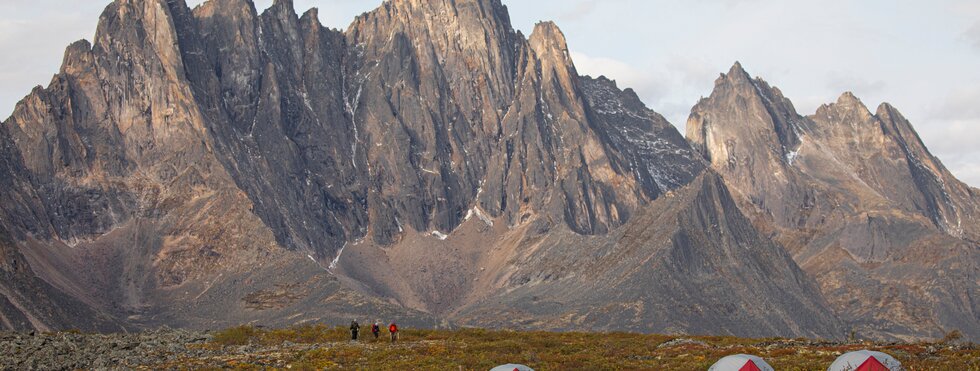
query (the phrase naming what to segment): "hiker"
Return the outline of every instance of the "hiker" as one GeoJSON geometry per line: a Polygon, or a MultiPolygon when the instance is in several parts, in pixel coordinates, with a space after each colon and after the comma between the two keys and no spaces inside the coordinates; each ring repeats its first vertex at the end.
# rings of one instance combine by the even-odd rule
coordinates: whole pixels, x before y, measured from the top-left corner
{"type": "Polygon", "coordinates": [[[358,341],[359,325],[357,321],[357,320],[353,320],[350,326],[352,341],[358,341]]]}
{"type": "Polygon", "coordinates": [[[398,327],[395,322],[392,322],[389,326],[389,328],[391,343],[395,343],[398,338],[398,327]]]}
{"type": "Polygon", "coordinates": [[[372,326],[371,331],[374,336],[376,340],[378,340],[380,335],[381,330],[380,329],[380,320],[376,320],[374,324],[372,326]]]}

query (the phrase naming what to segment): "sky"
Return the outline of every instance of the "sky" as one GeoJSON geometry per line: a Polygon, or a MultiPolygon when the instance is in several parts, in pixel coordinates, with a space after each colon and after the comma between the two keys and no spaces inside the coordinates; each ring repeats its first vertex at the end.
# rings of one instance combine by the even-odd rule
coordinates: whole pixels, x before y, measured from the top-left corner
{"type": "MultiPolygon", "coordinates": [[[[554,20],[565,33],[579,73],[616,79],[621,87],[633,87],[648,106],[663,114],[682,131],[691,107],[702,97],[709,95],[719,73],[726,72],[735,61],[740,61],[748,72],[780,88],[802,115],[812,114],[821,104],[833,102],[844,91],[852,91],[873,111],[882,102],[890,102],[909,118],[929,148],[958,178],[976,187],[980,186],[980,0],[830,0],[812,1],[788,0],[503,0],[509,8],[514,27],[528,34],[539,20],[554,20]]],[[[0,116],[8,117],[16,103],[36,85],[46,85],[59,68],[65,46],[78,39],[92,39],[100,13],[109,0],[0,0],[0,116]]],[[[377,7],[382,0],[293,0],[298,12],[318,6],[322,23],[331,27],[345,29],[356,15],[377,7]]],[[[255,0],[258,9],[268,8],[272,0],[255,0]]],[[[193,6],[203,1],[187,0],[193,6]]]]}

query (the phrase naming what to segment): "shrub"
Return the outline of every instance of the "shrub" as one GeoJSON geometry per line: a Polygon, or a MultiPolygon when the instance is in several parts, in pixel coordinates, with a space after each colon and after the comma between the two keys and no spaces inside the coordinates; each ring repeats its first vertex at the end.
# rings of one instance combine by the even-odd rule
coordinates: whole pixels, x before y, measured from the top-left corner
{"type": "Polygon", "coordinates": [[[230,328],[217,333],[214,337],[213,342],[219,344],[227,346],[236,345],[245,345],[250,344],[253,340],[259,334],[258,330],[251,326],[246,326],[241,326],[230,328]]]}
{"type": "Polygon", "coordinates": [[[962,333],[958,330],[953,330],[948,332],[947,332],[941,342],[944,344],[952,344],[960,341],[963,337],[962,333]]]}

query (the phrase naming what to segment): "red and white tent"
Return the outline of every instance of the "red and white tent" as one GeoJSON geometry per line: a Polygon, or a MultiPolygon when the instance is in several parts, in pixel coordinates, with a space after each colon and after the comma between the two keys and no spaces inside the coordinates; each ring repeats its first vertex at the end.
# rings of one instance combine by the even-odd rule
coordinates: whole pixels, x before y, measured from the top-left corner
{"type": "Polygon", "coordinates": [[[753,355],[738,354],[730,356],[724,357],[709,368],[709,371],[774,371],[772,367],[761,358],[753,355]]]}
{"type": "Polygon", "coordinates": [[[899,371],[903,370],[901,363],[894,358],[884,353],[875,351],[863,350],[842,354],[828,369],[828,371],[899,371]]]}
{"type": "Polygon", "coordinates": [[[489,371],[535,371],[528,366],[517,364],[507,364],[505,365],[497,366],[489,371]]]}

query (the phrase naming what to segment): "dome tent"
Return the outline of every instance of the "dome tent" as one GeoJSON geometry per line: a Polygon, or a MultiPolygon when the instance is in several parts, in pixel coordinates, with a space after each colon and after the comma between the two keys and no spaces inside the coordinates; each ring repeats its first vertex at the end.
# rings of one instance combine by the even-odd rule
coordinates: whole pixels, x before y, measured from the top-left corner
{"type": "Polygon", "coordinates": [[[730,356],[724,357],[709,368],[709,371],[773,371],[773,368],[761,358],[753,355],[738,354],[730,356]]]}
{"type": "Polygon", "coordinates": [[[498,366],[489,371],[535,371],[529,367],[524,365],[514,364],[508,364],[504,365],[498,366]]]}
{"type": "Polygon", "coordinates": [[[891,356],[881,352],[864,350],[842,354],[828,369],[828,371],[899,371],[903,370],[901,363],[891,356]]]}

